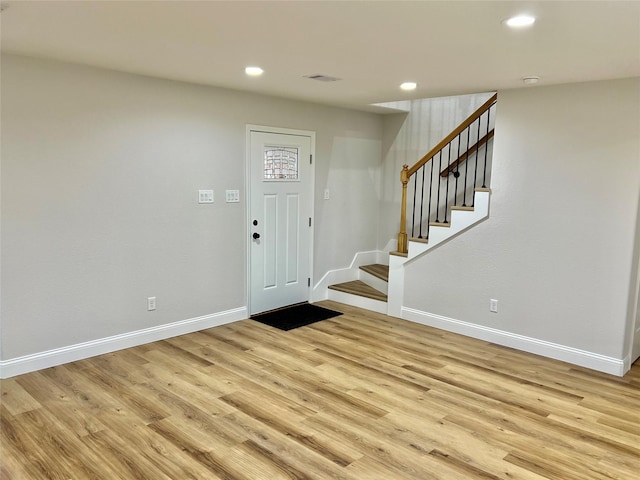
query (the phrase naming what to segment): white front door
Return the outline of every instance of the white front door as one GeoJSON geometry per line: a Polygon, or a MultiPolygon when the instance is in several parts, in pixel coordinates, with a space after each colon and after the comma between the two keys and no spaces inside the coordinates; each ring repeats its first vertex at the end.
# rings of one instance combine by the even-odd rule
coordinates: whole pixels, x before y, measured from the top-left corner
{"type": "Polygon", "coordinates": [[[251,127],[249,131],[249,173],[250,183],[249,232],[250,238],[249,259],[249,313],[254,314],[309,300],[312,254],[313,171],[312,160],[312,133],[275,133],[256,130],[251,127]]]}

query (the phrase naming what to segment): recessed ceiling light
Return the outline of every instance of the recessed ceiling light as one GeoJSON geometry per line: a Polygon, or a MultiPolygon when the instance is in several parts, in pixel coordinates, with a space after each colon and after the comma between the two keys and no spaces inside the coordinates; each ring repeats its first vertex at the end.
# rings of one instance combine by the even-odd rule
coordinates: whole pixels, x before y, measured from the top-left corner
{"type": "Polygon", "coordinates": [[[417,85],[417,83],[413,82],[405,82],[400,85],[400,88],[407,91],[416,89],[417,85]]]}
{"type": "Polygon", "coordinates": [[[536,21],[535,17],[528,15],[518,15],[507,19],[504,23],[508,26],[513,28],[517,28],[524,27],[532,25],[536,21]]]}
{"type": "Polygon", "coordinates": [[[533,85],[539,82],[540,78],[539,76],[535,76],[531,75],[532,76],[527,76],[522,78],[523,83],[526,85],[533,85]]]}
{"type": "Polygon", "coordinates": [[[263,74],[263,69],[259,67],[254,66],[250,66],[245,68],[245,73],[250,76],[259,76],[263,74]]]}

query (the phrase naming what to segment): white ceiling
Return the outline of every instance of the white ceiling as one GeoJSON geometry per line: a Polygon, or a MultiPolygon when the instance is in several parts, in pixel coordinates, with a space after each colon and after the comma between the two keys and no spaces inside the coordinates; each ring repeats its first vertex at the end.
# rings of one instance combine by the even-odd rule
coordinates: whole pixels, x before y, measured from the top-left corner
{"type": "Polygon", "coordinates": [[[366,110],[377,110],[369,104],[400,100],[524,87],[521,78],[530,75],[541,76],[540,85],[640,76],[640,1],[308,1],[56,1],[2,0],[1,45],[3,52],[50,58],[152,76],[242,90],[366,110]],[[514,32],[500,22],[517,13],[529,13],[538,17],[535,26],[514,32]],[[261,78],[248,78],[243,74],[246,65],[259,65],[266,71],[261,78]],[[343,79],[336,82],[317,82],[302,77],[311,74],[325,74],[343,79]],[[416,81],[419,87],[409,94],[397,88],[403,81],[416,81]]]}

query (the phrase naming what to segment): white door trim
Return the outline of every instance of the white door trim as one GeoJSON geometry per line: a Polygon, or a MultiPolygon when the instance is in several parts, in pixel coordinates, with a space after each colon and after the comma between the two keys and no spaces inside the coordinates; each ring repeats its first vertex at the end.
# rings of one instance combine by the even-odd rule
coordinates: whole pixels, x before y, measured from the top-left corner
{"type": "Polygon", "coordinates": [[[250,316],[251,314],[251,249],[250,226],[251,220],[251,132],[259,132],[310,137],[311,142],[310,151],[313,160],[311,164],[311,206],[313,214],[310,234],[309,249],[309,275],[311,279],[311,284],[308,288],[307,296],[307,300],[310,300],[314,282],[313,268],[314,248],[315,206],[315,170],[316,160],[315,149],[316,131],[311,131],[251,124],[247,124],[245,136],[245,169],[246,213],[245,217],[246,222],[244,231],[245,235],[246,255],[246,305],[250,316]]]}
{"type": "Polygon", "coordinates": [[[627,357],[629,360],[629,364],[625,372],[629,369],[634,362],[640,358],[640,258],[636,268],[637,272],[637,276],[635,288],[635,294],[630,302],[630,317],[631,329],[629,341],[629,356],[627,357]]]}

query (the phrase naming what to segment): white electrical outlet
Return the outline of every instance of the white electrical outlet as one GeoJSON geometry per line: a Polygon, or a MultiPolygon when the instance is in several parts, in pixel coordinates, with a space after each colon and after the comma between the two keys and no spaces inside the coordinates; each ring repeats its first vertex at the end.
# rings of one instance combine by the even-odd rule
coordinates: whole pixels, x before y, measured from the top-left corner
{"type": "Polygon", "coordinates": [[[499,312],[498,311],[498,300],[494,299],[490,299],[490,312],[495,313],[499,312]]]}
{"type": "Polygon", "coordinates": [[[239,190],[226,190],[225,193],[226,203],[239,203],[240,201],[240,195],[239,190]]]}
{"type": "Polygon", "coordinates": [[[156,310],[156,298],[155,296],[153,297],[148,297],[147,300],[147,307],[148,311],[151,311],[156,310]]]}
{"type": "Polygon", "coordinates": [[[214,190],[199,190],[198,193],[198,203],[203,204],[210,203],[214,203],[214,190]]]}
{"type": "Polygon", "coordinates": [[[324,192],[324,199],[326,200],[330,199],[330,191],[329,189],[325,189],[324,192]]]}

